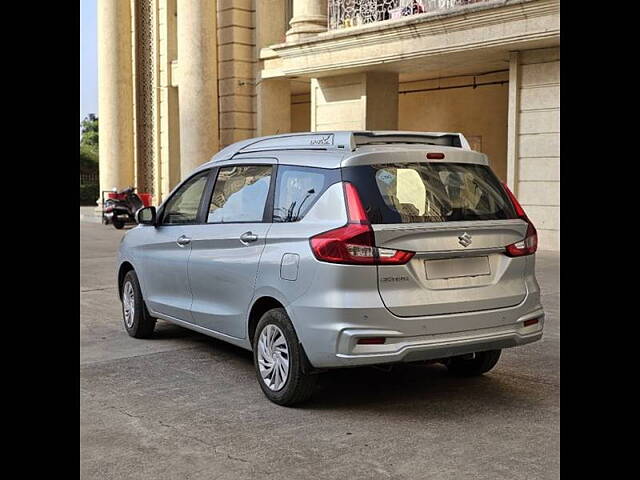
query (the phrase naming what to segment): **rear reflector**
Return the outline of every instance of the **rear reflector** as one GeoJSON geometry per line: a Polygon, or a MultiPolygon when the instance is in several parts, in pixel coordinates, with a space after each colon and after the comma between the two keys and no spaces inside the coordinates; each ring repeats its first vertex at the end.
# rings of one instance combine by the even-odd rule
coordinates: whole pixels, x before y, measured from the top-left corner
{"type": "Polygon", "coordinates": [[[525,327],[533,325],[538,323],[539,322],[539,318],[533,318],[535,319],[530,319],[523,322],[523,326],[525,327]]]}
{"type": "Polygon", "coordinates": [[[385,337],[365,337],[358,339],[357,344],[367,345],[371,345],[384,344],[386,339],[385,337]]]}
{"type": "Polygon", "coordinates": [[[376,247],[374,233],[355,186],[348,182],[344,182],[344,190],[348,219],[348,225],[316,235],[310,239],[310,245],[315,257],[321,261],[332,263],[360,265],[401,265],[407,263],[416,252],[376,247]]]}
{"type": "Polygon", "coordinates": [[[444,153],[434,152],[428,152],[426,156],[427,159],[444,159],[445,157],[444,153]]]}
{"type": "Polygon", "coordinates": [[[512,257],[518,257],[532,254],[536,252],[538,243],[537,232],[534,225],[528,217],[518,201],[507,185],[503,183],[503,187],[513,206],[517,216],[528,224],[524,239],[518,242],[506,246],[506,255],[512,257]]]}

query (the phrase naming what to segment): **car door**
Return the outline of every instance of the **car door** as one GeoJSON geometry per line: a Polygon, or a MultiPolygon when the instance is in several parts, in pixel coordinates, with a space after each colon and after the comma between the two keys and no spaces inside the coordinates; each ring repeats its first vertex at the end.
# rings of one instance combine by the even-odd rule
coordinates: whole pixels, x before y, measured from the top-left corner
{"type": "Polygon", "coordinates": [[[219,167],[211,198],[207,205],[205,219],[207,223],[194,228],[191,246],[192,250],[189,261],[189,275],[193,298],[191,311],[196,324],[213,331],[238,338],[245,338],[247,311],[252,298],[259,261],[265,245],[265,239],[271,225],[273,181],[275,177],[275,159],[250,159],[245,163],[219,167]]]}
{"type": "Polygon", "coordinates": [[[202,214],[204,193],[210,180],[211,171],[207,170],[196,174],[186,180],[171,196],[159,211],[157,227],[144,227],[150,229],[146,243],[142,250],[143,275],[147,305],[152,311],[188,322],[193,323],[190,310],[192,298],[188,275],[188,261],[191,250],[191,239],[202,214]]]}

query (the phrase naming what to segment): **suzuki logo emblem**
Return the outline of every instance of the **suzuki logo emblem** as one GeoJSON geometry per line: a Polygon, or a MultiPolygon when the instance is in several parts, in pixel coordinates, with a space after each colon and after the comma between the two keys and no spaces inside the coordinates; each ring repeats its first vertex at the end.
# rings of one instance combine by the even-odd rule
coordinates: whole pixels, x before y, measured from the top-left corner
{"type": "Polygon", "coordinates": [[[458,237],[459,243],[464,247],[468,247],[472,242],[472,237],[466,232],[464,233],[458,237]]]}

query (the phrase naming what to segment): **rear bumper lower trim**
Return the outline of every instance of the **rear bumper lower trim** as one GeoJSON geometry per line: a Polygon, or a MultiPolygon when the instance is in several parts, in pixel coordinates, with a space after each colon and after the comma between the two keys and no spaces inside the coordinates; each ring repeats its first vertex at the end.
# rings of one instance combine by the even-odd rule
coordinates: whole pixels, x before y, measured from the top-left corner
{"type": "Polygon", "coordinates": [[[386,363],[407,362],[437,359],[489,350],[508,348],[526,344],[539,340],[543,335],[544,311],[538,309],[519,318],[517,323],[506,326],[452,333],[409,337],[399,336],[399,332],[390,330],[372,330],[348,329],[341,332],[338,343],[340,351],[336,355],[337,363],[342,366],[368,365],[386,363]],[[380,345],[357,345],[357,339],[364,336],[387,336],[387,343],[380,345]],[[538,317],[540,321],[533,325],[524,327],[522,322],[538,317]]]}

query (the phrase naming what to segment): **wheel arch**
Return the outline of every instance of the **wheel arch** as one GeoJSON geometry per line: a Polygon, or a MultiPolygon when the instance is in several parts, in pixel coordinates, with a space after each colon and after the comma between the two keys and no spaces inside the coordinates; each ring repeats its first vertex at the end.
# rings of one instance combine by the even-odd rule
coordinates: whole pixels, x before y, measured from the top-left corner
{"type": "Polygon", "coordinates": [[[118,294],[120,299],[122,299],[122,288],[125,275],[130,271],[135,269],[133,265],[128,261],[123,261],[120,266],[118,270],[117,284],[118,288],[118,294]]]}
{"type": "Polygon", "coordinates": [[[263,314],[272,309],[277,308],[282,308],[286,310],[283,303],[275,297],[268,295],[262,295],[254,300],[249,311],[247,327],[247,338],[250,345],[253,346],[253,338],[258,323],[263,314]]]}

